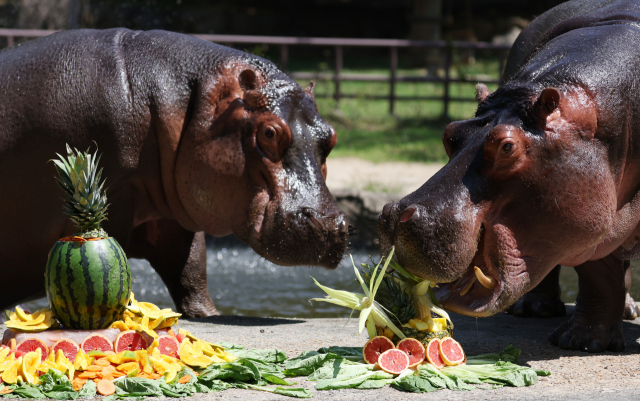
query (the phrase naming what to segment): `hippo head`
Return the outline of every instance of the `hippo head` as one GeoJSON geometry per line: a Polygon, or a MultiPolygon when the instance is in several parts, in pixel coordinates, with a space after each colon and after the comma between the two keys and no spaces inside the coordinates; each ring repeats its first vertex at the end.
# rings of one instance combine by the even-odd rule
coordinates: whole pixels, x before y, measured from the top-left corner
{"type": "Polygon", "coordinates": [[[577,85],[566,89],[526,83],[511,82],[490,95],[485,85],[477,85],[479,105],[474,119],[449,124],[443,133],[443,142],[450,161],[420,188],[397,203],[386,204],[380,217],[379,229],[382,254],[387,254],[395,244],[397,261],[411,273],[440,284],[436,293],[446,309],[472,316],[487,316],[503,310],[536,285],[558,264],[574,266],[596,257],[612,226],[617,206],[615,174],[619,167],[610,163],[622,149],[611,145],[611,140],[597,133],[597,110],[590,96],[577,85]]]}
{"type": "Polygon", "coordinates": [[[233,51],[232,56],[217,67],[218,71],[202,84],[193,106],[191,121],[182,136],[175,169],[177,194],[189,219],[201,230],[217,237],[233,233],[262,256],[278,265],[313,265],[333,269],[338,265],[346,248],[348,223],[325,184],[327,172],[326,159],[337,140],[336,131],[319,116],[313,96],[313,83],[305,90],[266,60],[233,51]]]}

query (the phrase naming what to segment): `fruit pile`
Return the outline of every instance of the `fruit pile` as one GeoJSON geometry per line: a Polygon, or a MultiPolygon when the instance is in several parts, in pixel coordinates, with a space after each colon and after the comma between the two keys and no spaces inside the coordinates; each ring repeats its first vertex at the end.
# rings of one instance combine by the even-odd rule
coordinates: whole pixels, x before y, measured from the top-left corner
{"type": "Polygon", "coordinates": [[[5,311],[6,327],[15,331],[28,332],[39,332],[52,328],[56,328],[60,325],[55,318],[53,312],[49,309],[42,309],[32,314],[25,311],[19,307],[16,307],[14,312],[5,311]]]}
{"type": "Polygon", "coordinates": [[[408,368],[414,368],[423,363],[429,363],[438,369],[448,366],[464,365],[466,360],[465,354],[460,344],[450,337],[446,337],[442,339],[436,338],[431,339],[426,348],[422,344],[422,342],[414,338],[406,338],[394,345],[392,341],[386,336],[376,336],[368,341],[363,348],[363,358],[367,363],[376,365],[381,369],[392,374],[399,374],[408,368]]]}
{"type": "MultiPolygon", "coordinates": [[[[183,368],[203,369],[214,363],[230,362],[238,358],[222,347],[199,339],[186,330],[180,329],[175,334],[173,327],[181,315],[169,309],[161,309],[154,304],[136,301],[133,292],[122,320],[114,322],[110,327],[121,330],[113,342],[103,334],[93,332],[87,335],[80,344],[69,338],[60,338],[51,346],[47,346],[42,335],[32,334],[18,343],[14,337],[0,347],[0,382],[11,384],[22,382],[36,385],[40,383],[39,377],[54,369],[68,376],[75,390],[79,391],[89,379],[96,382],[99,393],[105,395],[112,394],[115,389],[112,380],[122,376],[156,379],[164,376],[166,383],[173,382],[183,368]]],[[[44,309],[31,314],[16,306],[15,312],[5,311],[6,325],[12,332],[38,333],[49,328],[60,327],[50,310],[44,309]]],[[[178,380],[190,380],[191,375],[185,375],[178,380]]],[[[57,331],[51,333],[50,337],[56,338],[57,331]]],[[[4,388],[5,393],[11,389],[4,388]]]]}

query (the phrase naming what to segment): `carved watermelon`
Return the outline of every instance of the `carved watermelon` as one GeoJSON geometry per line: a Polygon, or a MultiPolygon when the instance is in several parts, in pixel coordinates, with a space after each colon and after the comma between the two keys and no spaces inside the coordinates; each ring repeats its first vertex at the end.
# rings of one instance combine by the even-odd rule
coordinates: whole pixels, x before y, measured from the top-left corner
{"type": "Polygon", "coordinates": [[[121,319],[131,291],[131,273],[125,253],[113,237],[85,242],[58,241],[51,250],[45,272],[45,287],[50,307],[60,322],[73,329],[100,329],[107,328],[113,322],[121,319]]]}

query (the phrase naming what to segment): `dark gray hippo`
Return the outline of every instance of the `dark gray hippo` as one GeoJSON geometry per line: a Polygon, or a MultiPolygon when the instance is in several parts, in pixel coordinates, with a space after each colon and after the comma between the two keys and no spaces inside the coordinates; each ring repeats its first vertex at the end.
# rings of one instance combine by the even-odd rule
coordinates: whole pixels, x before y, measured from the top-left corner
{"type": "MultiPolygon", "coordinates": [[[[606,350],[623,351],[625,344],[622,333],[622,315],[633,316],[636,307],[629,295],[628,260],[640,256],[640,82],[640,5],[638,1],[569,2],[547,12],[523,31],[505,72],[506,82],[492,94],[483,84],[477,87],[478,108],[474,118],[449,124],[442,137],[450,162],[420,188],[397,203],[386,205],[380,217],[380,243],[384,254],[395,244],[398,261],[410,272],[441,284],[437,294],[447,309],[470,316],[487,316],[503,311],[539,284],[557,265],[574,266],[579,276],[579,292],[574,315],[551,335],[550,340],[563,348],[598,352],[606,350]]],[[[539,291],[549,298],[545,309],[557,308],[559,301],[549,294],[557,285],[557,274],[539,291]]]]}
{"type": "Polygon", "coordinates": [[[120,242],[129,257],[147,259],[166,284],[178,310],[190,318],[218,313],[207,291],[205,232],[217,237],[233,233],[267,259],[279,265],[313,265],[334,269],[345,251],[348,224],[325,185],[327,156],[336,142],[336,132],[318,115],[311,85],[306,91],[265,59],[185,35],[161,31],[137,32],[124,29],[80,30],[57,33],[0,53],[0,275],[3,288],[0,292],[0,308],[44,294],[44,268],[49,250],[58,238],[73,234],[73,225],[63,213],[60,189],[56,187],[54,165],[46,162],[65,150],[65,143],[83,150],[98,144],[111,207],[105,229],[120,242]]]}

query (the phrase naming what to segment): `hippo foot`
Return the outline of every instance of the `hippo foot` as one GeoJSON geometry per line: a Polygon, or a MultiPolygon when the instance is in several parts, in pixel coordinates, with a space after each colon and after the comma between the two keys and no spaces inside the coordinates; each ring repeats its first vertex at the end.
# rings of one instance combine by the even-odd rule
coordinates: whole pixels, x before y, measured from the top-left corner
{"type": "Polygon", "coordinates": [[[563,317],[566,313],[565,305],[558,294],[528,293],[520,298],[517,302],[507,309],[507,313],[511,314],[518,317],[531,317],[540,318],[563,317]]]}
{"type": "Polygon", "coordinates": [[[635,320],[640,313],[640,307],[636,303],[632,297],[627,293],[626,295],[624,312],[623,319],[628,320],[635,320]]]}
{"type": "Polygon", "coordinates": [[[590,324],[585,320],[578,317],[574,316],[557,328],[549,337],[550,342],[558,346],[563,349],[587,351],[585,352],[596,353],[605,351],[620,352],[624,351],[625,347],[621,321],[608,326],[602,324],[596,325],[590,324]]]}

